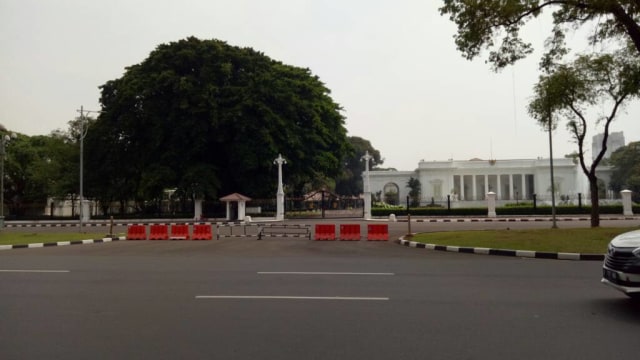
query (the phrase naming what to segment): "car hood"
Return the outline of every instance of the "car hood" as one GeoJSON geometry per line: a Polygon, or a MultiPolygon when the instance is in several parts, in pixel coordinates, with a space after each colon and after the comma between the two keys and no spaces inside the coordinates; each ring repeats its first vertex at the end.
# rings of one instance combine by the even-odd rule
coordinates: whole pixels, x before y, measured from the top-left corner
{"type": "Polygon", "coordinates": [[[617,236],[611,240],[611,245],[618,247],[640,247],[640,230],[636,230],[634,231],[628,232],[621,234],[617,236]]]}

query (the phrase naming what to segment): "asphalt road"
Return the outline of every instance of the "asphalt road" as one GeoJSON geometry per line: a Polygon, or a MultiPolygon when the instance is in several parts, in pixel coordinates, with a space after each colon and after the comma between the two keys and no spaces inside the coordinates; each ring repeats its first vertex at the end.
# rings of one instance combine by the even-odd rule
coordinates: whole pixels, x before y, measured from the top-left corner
{"type": "MultiPolygon", "coordinates": [[[[279,239],[232,238],[210,241],[139,241],[0,251],[0,358],[5,359],[339,359],[620,359],[637,357],[637,337],[640,332],[640,305],[599,283],[601,263],[515,258],[436,252],[405,247],[389,242],[317,242],[304,239],[279,239]]],[[[431,229],[452,228],[452,224],[411,224],[431,229]]],[[[391,233],[404,233],[407,223],[392,225],[391,233]]],[[[494,226],[490,224],[455,224],[458,228],[494,226]]],[[[497,224],[516,227],[521,224],[497,224]]]]}

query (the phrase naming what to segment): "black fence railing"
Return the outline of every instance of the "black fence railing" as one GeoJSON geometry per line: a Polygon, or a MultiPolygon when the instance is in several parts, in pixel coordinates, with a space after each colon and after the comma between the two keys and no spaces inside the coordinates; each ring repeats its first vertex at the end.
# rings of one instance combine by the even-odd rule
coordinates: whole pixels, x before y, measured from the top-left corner
{"type": "MultiPolygon", "coordinates": [[[[90,219],[95,220],[112,218],[117,219],[194,219],[194,205],[192,200],[172,204],[165,202],[158,204],[148,203],[144,206],[114,203],[107,207],[92,204],[89,208],[90,219]]],[[[324,199],[285,197],[285,218],[356,218],[364,216],[364,199],[328,197],[324,199]]],[[[407,211],[413,215],[424,216],[439,216],[466,215],[481,216],[487,214],[487,202],[443,201],[421,202],[417,208],[412,203],[393,206],[373,202],[372,216],[406,215],[407,211]]],[[[3,213],[6,221],[25,220],[71,220],[79,218],[80,210],[76,203],[68,202],[64,204],[26,203],[18,204],[5,204],[3,213]]],[[[551,215],[550,199],[536,197],[536,200],[518,201],[499,201],[496,210],[497,215],[551,215]]],[[[589,214],[591,210],[590,202],[582,197],[568,198],[560,198],[555,202],[558,215],[589,214]]],[[[245,214],[254,218],[276,216],[276,199],[253,199],[246,203],[245,214]]],[[[227,204],[221,201],[205,200],[202,204],[202,217],[212,221],[225,219],[227,214],[227,204]]],[[[623,214],[621,200],[605,200],[599,202],[600,214],[623,214]]],[[[640,205],[634,203],[632,210],[634,214],[640,214],[640,205]]],[[[231,204],[231,212],[237,211],[237,205],[231,204]]]]}

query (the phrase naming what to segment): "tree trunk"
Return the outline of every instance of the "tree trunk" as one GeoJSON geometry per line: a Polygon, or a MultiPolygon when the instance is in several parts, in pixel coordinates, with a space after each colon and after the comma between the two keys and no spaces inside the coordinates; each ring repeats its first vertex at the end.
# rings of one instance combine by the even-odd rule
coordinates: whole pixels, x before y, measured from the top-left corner
{"type": "Polygon", "coordinates": [[[600,223],[599,210],[599,199],[597,179],[595,175],[588,176],[590,188],[591,198],[591,228],[599,227],[600,223]]]}

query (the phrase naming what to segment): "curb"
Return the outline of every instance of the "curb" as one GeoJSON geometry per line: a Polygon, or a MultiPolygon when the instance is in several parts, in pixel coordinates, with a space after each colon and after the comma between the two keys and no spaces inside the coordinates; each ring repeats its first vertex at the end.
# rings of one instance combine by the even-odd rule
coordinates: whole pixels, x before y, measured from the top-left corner
{"type": "MultiPolygon", "coordinates": [[[[450,223],[473,222],[548,222],[554,220],[550,217],[507,217],[481,218],[475,217],[473,218],[442,218],[418,219],[412,220],[412,222],[437,223],[450,223]]],[[[600,220],[608,221],[617,220],[640,220],[640,218],[636,216],[601,216],[600,220]]],[[[583,221],[591,221],[590,217],[575,217],[557,216],[556,221],[560,222],[583,221]]],[[[406,220],[398,220],[401,221],[406,222],[406,220]]]]}
{"type": "Polygon", "coordinates": [[[33,248],[52,247],[57,246],[80,245],[111,242],[115,241],[126,240],[126,237],[106,237],[101,239],[78,240],[70,241],[66,241],[51,243],[35,243],[27,244],[5,245],[0,245],[0,251],[5,250],[18,249],[33,248]]]}
{"type": "Polygon", "coordinates": [[[592,254],[570,253],[539,252],[537,251],[501,249],[483,248],[463,247],[442,245],[428,244],[406,240],[402,237],[395,242],[401,245],[409,247],[431,250],[475,254],[529,258],[563,260],[586,261],[604,261],[605,254],[592,254]]]}

